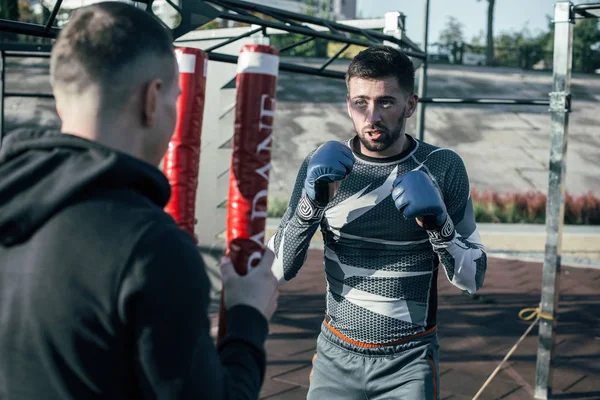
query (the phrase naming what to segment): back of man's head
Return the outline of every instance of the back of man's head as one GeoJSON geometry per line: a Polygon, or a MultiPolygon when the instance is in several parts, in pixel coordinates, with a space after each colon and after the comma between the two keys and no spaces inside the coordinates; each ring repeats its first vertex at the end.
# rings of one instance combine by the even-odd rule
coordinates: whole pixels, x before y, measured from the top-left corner
{"type": "Polygon", "coordinates": [[[112,1],[98,3],[75,10],[71,19],[59,34],[52,50],[50,65],[51,83],[57,99],[61,96],[78,97],[90,90],[100,96],[98,102],[101,107],[118,107],[129,98],[135,89],[146,80],[161,78],[166,82],[171,82],[175,70],[172,37],[169,31],[165,28],[149,13],[124,3],[112,1]]]}

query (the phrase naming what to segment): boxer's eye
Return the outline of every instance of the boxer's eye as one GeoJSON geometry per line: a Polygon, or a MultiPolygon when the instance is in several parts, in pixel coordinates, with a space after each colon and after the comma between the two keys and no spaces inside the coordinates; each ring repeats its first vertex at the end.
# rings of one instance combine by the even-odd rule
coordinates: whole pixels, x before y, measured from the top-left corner
{"type": "Polygon", "coordinates": [[[392,106],[393,104],[393,102],[389,100],[382,100],[381,102],[380,100],[380,105],[385,108],[388,108],[392,106]]]}

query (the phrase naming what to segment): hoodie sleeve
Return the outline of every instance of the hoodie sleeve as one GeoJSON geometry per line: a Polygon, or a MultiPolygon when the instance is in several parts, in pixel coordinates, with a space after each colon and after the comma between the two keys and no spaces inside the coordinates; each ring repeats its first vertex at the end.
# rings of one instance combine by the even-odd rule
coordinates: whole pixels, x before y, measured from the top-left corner
{"type": "Polygon", "coordinates": [[[264,345],[268,332],[268,323],[258,311],[248,306],[237,306],[228,311],[226,321],[228,329],[226,336],[216,349],[210,334],[210,323],[207,313],[209,298],[209,282],[203,261],[191,239],[177,226],[166,228],[152,228],[144,236],[137,247],[131,263],[122,281],[118,295],[119,316],[133,340],[136,374],[143,398],[212,399],[257,399],[264,378],[266,363],[264,345]]]}

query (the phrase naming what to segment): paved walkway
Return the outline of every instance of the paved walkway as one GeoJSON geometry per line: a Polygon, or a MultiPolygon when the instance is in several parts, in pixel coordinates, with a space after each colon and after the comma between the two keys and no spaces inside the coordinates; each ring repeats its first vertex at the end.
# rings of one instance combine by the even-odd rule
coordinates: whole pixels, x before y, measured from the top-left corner
{"type": "MultiPolygon", "coordinates": [[[[441,273],[439,281],[439,332],[441,351],[440,370],[442,400],[470,400],[531,323],[519,320],[518,313],[523,308],[536,306],[540,301],[541,264],[490,258],[485,288],[474,298],[461,294],[441,273]]],[[[267,343],[268,359],[267,375],[260,399],[305,399],[309,382],[308,378],[317,335],[323,317],[325,285],[321,254],[318,250],[311,250],[306,264],[297,278],[282,288],[279,309],[272,321],[270,336],[267,343]]],[[[556,340],[553,390],[555,399],[600,399],[600,270],[564,267],[561,274],[560,306],[556,340]]],[[[535,385],[537,330],[536,326],[515,352],[483,394],[481,399],[532,399],[535,385]]]]}

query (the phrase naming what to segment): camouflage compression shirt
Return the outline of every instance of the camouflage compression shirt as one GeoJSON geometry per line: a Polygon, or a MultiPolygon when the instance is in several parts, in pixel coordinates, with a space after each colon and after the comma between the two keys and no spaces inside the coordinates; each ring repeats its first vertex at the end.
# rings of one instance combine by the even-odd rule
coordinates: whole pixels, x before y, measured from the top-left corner
{"type": "Polygon", "coordinates": [[[320,227],[324,240],[324,264],[327,282],[325,320],[328,325],[350,341],[367,344],[389,344],[421,333],[436,326],[438,265],[442,267],[448,280],[459,289],[471,293],[476,292],[483,284],[487,263],[486,254],[476,227],[470,193],[469,179],[462,158],[453,151],[428,144],[407,135],[412,145],[405,153],[389,158],[371,158],[356,152],[352,138],[345,143],[354,150],[355,162],[352,172],[343,180],[334,197],[324,209],[318,209],[304,194],[303,187],[309,161],[314,151],[306,157],[299,171],[288,208],[275,234],[270,238],[268,245],[276,254],[273,271],[282,284],[294,278],[305,262],[311,239],[320,227]],[[455,230],[449,241],[439,241],[432,238],[412,219],[405,219],[397,209],[391,196],[392,184],[396,177],[413,170],[422,170],[428,174],[440,191],[455,230]]]}

